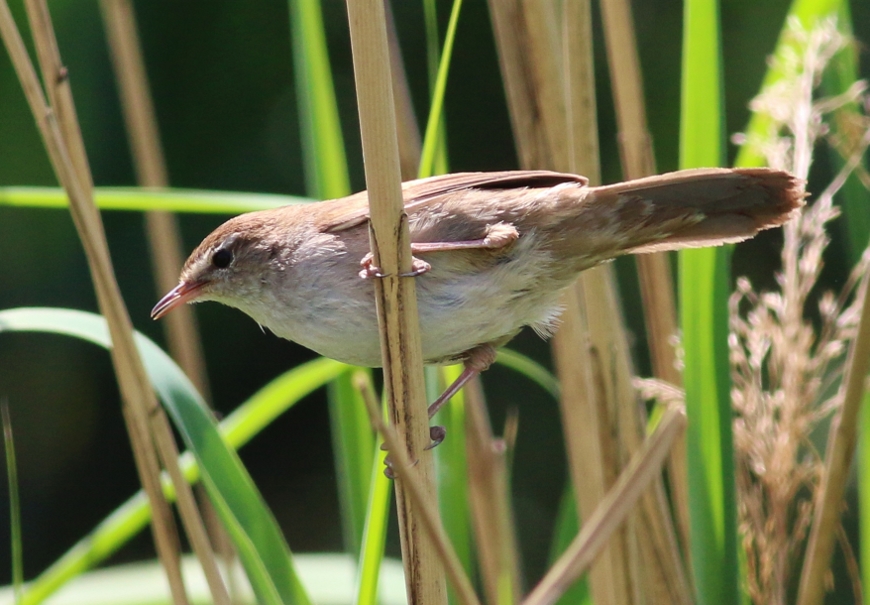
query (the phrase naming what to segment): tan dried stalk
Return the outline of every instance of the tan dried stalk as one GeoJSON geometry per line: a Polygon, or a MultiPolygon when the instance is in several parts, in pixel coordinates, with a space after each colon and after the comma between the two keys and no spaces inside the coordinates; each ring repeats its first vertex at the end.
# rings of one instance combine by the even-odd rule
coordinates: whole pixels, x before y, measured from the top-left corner
{"type": "MultiPolygon", "coordinates": [[[[556,14],[553,3],[529,1],[490,2],[511,116],[522,167],[579,171],[598,181],[596,122],[591,57],[591,29],[588,3],[563,3],[563,15],[556,14]]],[[[580,516],[588,519],[643,438],[630,380],[630,363],[611,266],[588,270],[565,300],[564,324],[554,340],[554,354],[562,385],[562,411],[568,458],[580,516]]],[[[645,497],[644,516],[633,516],[597,561],[591,575],[591,590],[597,603],[632,603],[659,595],[662,602],[686,602],[689,593],[674,539],[669,544],[662,526],[671,524],[662,490],[660,496],[645,497]],[[661,562],[677,563],[666,571],[661,562]]]]}
{"type": "MultiPolygon", "coordinates": [[[[624,179],[631,179],[654,175],[656,170],[651,137],[647,125],[643,86],[630,3],[626,0],[602,0],[601,4],[606,46],[618,126],[618,138],[624,179]]],[[[654,377],[677,386],[682,385],[682,377],[677,367],[674,340],[677,333],[677,317],[673,282],[668,252],[636,256],[646,329],[654,377]]],[[[687,454],[685,437],[681,435],[677,440],[669,461],[670,491],[684,554],[689,552],[689,523],[687,473],[687,454]]]]}
{"type": "MultiPolygon", "coordinates": [[[[387,277],[374,280],[387,397],[391,419],[401,439],[401,445],[393,445],[393,455],[401,446],[414,463],[413,473],[422,486],[424,501],[436,501],[433,456],[426,448],[430,439],[422,364],[422,351],[414,279],[399,276],[411,271],[410,237],[400,184],[401,179],[384,7],[383,0],[347,0],[366,179],[370,202],[370,238],[375,259],[387,277]]],[[[446,589],[443,565],[438,552],[407,492],[408,484],[400,477],[396,482],[397,506],[408,599],[409,603],[446,604],[446,589]]]]}
{"type": "MultiPolygon", "coordinates": [[[[490,0],[490,6],[515,139],[522,168],[569,169],[566,158],[576,158],[578,165],[594,183],[598,180],[596,121],[588,112],[594,107],[592,89],[586,88],[583,97],[572,98],[574,87],[560,95],[538,93],[563,87],[555,41],[560,30],[554,30],[556,16],[551,2],[490,0]],[[565,111],[565,102],[571,102],[578,111],[571,115],[572,134],[583,130],[574,147],[565,135],[568,118],[565,111]],[[579,145],[591,155],[581,157],[587,163],[580,167],[579,145]]],[[[560,401],[569,467],[580,519],[588,519],[617,475],[617,445],[611,436],[606,399],[598,397],[585,304],[587,299],[579,285],[567,292],[561,326],[553,340],[554,360],[562,388],[560,401]]],[[[593,599],[601,605],[614,605],[633,602],[631,573],[627,570],[634,559],[626,545],[624,529],[608,545],[591,569],[590,586],[593,599]]],[[[588,71],[588,51],[581,49],[567,69],[588,71]]],[[[591,39],[577,36],[565,46],[576,50],[577,44],[591,39]]],[[[598,268],[590,271],[577,283],[584,283],[598,268]]]]}
{"type": "MultiPolygon", "coordinates": [[[[581,276],[576,289],[584,310],[576,319],[587,320],[577,339],[576,327],[564,334],[574,333],[573,356],[561,343],[556,344],[561,378],[575,372],[581,376],[596,368],[589,376],[591,384],[608,385],[604,392],[587,392],[588,401],[597,401],[598,421],[618,427],[618,449],[610,452],[610,459],[620,467],[640,445],[643,437],[634,395],[630,385],[630,356],[620,313],[613,266],[596,268],[581,276]]],[[[643,497],[639,514],[626,530],[638,536],[624,535],[625,546],[633,560],[623,584],[634,587],[636,602],[665,603],[691,603],[691,593],[682,563],[662,480],[657,480],[643,497]]],[[[592,20],[589,2],[563,3],[563,62],[568,123],[570,170],[590,176],[593,182],[600,182],[592,52],[592,20]]],[[[655,255],[662,265],[646,263],[654,271],[646,273],[646,283],[661,278],[663,286],[644,305],[653,305],[654,315],[667,319],[668,309],[655,308],[655,304],[673,304],[669,269],[664,255],[655,255]],[[657,274],[664,267],[664,276],[657,274]]],[[[633,99],[629,93],[617,112],[629,116],[620,120],[627,131],[645,133],[642,99],[633,99]]],[[[581,516],[588,518],[591,505],[598,501],[586,493],[591,462],[572,465],[581,516]]],[[[575,418],[580,412],[576,402],[565,399],[563,405],[568,447],[577,449],[577,442],[588,438],[576,427],[583,420],[575,418]]],[[[652,159],[629,138],[623,143],[626,155],[635,157],[635,161],[626,167],[627,177],[640,170],[639,162],[652,159]]],[[[622,85],[641,86],[638,70],[633,81],[631,74],[619,76],[622,85]]],[[[669,378],[678,377],[672,358],[672,347],[667,345],[671,352],[669,378]]],[[[616,476],[604,475],[603,488],[608,488],[616,476]]],[[[615,547],[602,557],[623,557],[615,547]]],[[[617,569],[624,564],[619,558],[610,561],[611,569],[617,569]]],[[[579,312],[570,298],[565,313],[579,312]]],[[[592,424],[605,432],[609,428],[603,424],[592,424]]],[[[675,448],[672,458],[680,452],[675,448]]]]}
{"type": "Polygon", "coordinates": [[[507,449],[505,441],[494,438],[480,381],[475,379],[465,389],[466,412],[465,416],[469,501],[473,522],[481,579],[488,603],[496,604],[504,601],[506,596],[510,594],[510,602],[519,603],[521,596],[521,578],[518,546],[511,504],[507,464],[507,449]]]}
{"type": "MultiPolygon", "coordinates": [[[[870,129],[843,172],[800,216],[785,226],[779,291],[758,294],[747,279],[740,279],[730,302],[731,322],[730,346],[733,378],[734,431],[740,525],[746,554],[748,591],[754,603],[787,604],[790,580],[813,517],[821,515],[812,500],[824,494],[824,463],[809,441],[812,431],[844,402],[842,390],[830,391],[843,380],[844,356],[855,336],[860,304],[853,296],[858,277],[867,270],[866,260],[837,298],[829,291],[818,298],[819,332],[807,317],[809,297],[821,273],[824,251],[830,241],[824,226],[838,214],[832,199],[870,141],[870,129]]],[[[753,109],[771,115],[773,129],[765,139],[747,141],[763,150],[770,165],[807,179],[816,140],[824,135],[826,114],[861,93],[860,86],[841,99],[814,101],[813,94],[828,61],[846,43],[833,22],[824,22],[807,32],[795,21],[790,25],[791,49],[777,66],[785,76],[753,102],[753,109]]],[[[839,518],[844,476],[852,450],[838,460],[839,485],[832,488],[827,527],[816,564],[807,560],[802,576],[799,603],[820,603],[839,518]]],[[[816,550],[811,541],[809,556],[816,550]]],[[[851,418],[851,431],[858,422],[851,418]]]]}

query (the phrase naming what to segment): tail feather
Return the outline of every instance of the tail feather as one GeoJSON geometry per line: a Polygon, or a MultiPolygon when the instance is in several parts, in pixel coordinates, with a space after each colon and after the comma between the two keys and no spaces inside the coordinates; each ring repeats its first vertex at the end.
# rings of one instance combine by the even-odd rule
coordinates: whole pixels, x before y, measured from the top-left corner
{"type": "Polygon", "coordinates": [[[734,243],[750,238],[762,230],[778,226],[789,220],[795,210],[803,206],[806,195],[803,182],[786,172],[765,168],[743,169],[710,169],[686,170],[675,173],[631,181],[601,188],[603,193],[642,199],[651,207],[655,219],[650,223],[662,225],[672,220],[679,225],[674,231],[663,230],[659,234],[651,233],[652,239],[632,247],[627,252],[641,253],[734,243]],[[691,221],[679,220],[688,216],[692,217],[691,221]]]}

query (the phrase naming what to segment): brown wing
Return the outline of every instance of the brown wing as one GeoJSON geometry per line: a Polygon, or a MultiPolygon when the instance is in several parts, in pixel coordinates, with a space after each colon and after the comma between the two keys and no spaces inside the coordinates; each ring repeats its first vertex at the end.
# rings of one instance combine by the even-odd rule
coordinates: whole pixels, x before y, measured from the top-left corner
{"type": "MultiPolygon", "coordinates": [[[[546,171],[503,171],[499,172],[485,172],[455,173],[406,182],[402,184],[406,212],[422,205],[429,203],[445,195],[468,189],[494,189],[539,188],[551,187],[564,183],[588,184],[588,179],[578,175],[546,171]]],[[[364,191],[343,199],[341,204],[335,204],[333,211],[324,214],[323,231],[328,232],[337,232],[357,226],[369,220],[368,193],[364,191]]]]}

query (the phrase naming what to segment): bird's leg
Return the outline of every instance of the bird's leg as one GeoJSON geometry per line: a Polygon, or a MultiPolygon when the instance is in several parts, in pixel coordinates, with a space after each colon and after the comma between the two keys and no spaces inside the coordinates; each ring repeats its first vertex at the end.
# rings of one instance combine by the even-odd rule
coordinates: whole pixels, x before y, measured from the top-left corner
{"type": "MultiPolygon", "coordinates": [[[[464,370],[460,375],[428,408],[428,415],[430,419],[465,385],[471,380],[490,367],[496,356],[496,349],[490,343],[477,346],[466,352],[464,362],[464,370]]],[[[430,438],[432,442],[425,449],[432,449],[441,443],[447,434],[443,426],[431,426],[430,431],[430,438]]],[[[390,460],[388,455],[385,460],[386,467],[385,472],[387,477],[394,478],[390,460]]],[[[381,448],[386,449],[384,443],[381,448]]]]}
{"type": "MultiPolygon", "coordinates": [[[[463,372],[428,408],[428,415],[430,419],[464,386],[471,380],[482,372],[488,369],[494,361],[496,356],[496,349],[491,344],[483,344],[473,348],[466,353],[463,372]]],[[[432,426],[429,431],[432,442],[426,449],[430,449],[441,443],[447,434],[443,426],[432,426]]]]}
{"type": "MultiPolygon", "coordinates": [[[[411,254],[451,251],[470,249],[499,249],[518,239],[519,234],[516,228],[508,223],[497,223],[488,227],[486,236],[482,239],[451,242],[423,242],[411,243],[411,254]]],[[[371,251],[362,258],[359,264],[363,267],[359,274],[361,278],[381,278],[386,276],[379,268],[373,264],[374,257],[371,251]]],[[[401,277],[415,277],[427,272],[432,268],[430,264],[416,257],[412,259],[412,272],[402,274],[401,277]]]]}

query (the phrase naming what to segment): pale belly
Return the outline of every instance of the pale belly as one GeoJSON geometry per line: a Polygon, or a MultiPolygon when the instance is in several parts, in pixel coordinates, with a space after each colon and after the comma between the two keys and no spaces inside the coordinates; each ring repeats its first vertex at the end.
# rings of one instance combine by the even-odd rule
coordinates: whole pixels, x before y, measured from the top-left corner
{"type": "MultiPolygon", "coordinates": [[[[433,272],[415,278],[424,360],[428,363],[442,363],[482,344],[504,341],[526,325],[534,325],[540,332],[554,322],[559,313],[558,299],[562,284],[543,283],[533,267],[518,267],[514,261],[492,268],[484,275],[447,277],[439,270],[436,255],[431,255],[433,272]]],[[[297,342],[322,355],[354,365],[378,367],[382,364],[374,296],[374,283],[357,278],[323,286],[304,288],[298,305],[290,309],[272,305],[259,309],[241,309],[282,338],[297,342]]]]}

